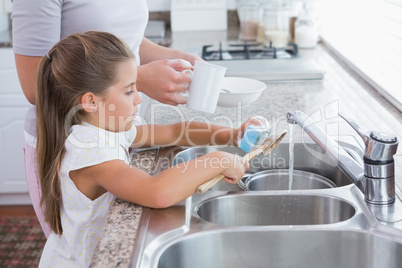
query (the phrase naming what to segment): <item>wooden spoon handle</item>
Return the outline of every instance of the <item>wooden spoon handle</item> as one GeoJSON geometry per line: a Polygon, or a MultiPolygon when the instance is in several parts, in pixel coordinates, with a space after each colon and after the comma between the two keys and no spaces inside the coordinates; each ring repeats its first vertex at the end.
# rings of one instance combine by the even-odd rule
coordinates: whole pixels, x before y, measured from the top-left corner
{"type": "Polygon", "coordinates": [[[223,179],[226,177],[222,174],[219,174],[212,179],[204,183],[198,187],[196,191],[198,194],[202,194],[203,193],[214,186],[223,179]]]}

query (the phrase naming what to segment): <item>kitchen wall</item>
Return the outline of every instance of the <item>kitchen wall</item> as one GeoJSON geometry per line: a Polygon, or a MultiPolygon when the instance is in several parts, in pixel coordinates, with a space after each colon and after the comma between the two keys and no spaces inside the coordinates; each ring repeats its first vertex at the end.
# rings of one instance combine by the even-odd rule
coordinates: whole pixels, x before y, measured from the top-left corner
{"type": "Polygon", "coordinates": [[[12,3],[11,0],[2,0],[0,1],[1,3],[0,10],[3,14],[4,11],[9,12],[11,12],[12,7],[12,3]]]}
{"type": "Polygon", "coordinates": [[[9,0],[0,0],[0,32],[8,29],[8,16],[7,14],[11,12],[12,6],[11,1],[9,0]]]}
{"type": "MultiPolygon", "coordinates": [[[[167,11],[171,10],[170,9],[171,0],[147,0],[148,5],[150,12],[167,11]]],[[[226,5],[228,10],[235,10],[236,8],[236,0],[226,0],[226,5]]]]}

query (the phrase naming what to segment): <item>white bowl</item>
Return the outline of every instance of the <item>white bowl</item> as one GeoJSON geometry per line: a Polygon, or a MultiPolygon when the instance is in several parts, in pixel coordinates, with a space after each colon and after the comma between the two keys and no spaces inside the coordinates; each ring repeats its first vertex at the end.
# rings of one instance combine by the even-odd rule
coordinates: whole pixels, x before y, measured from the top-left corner
{"type": "Polygon", "coordinates": [[[266,84],[258,80],[246,78],[238,77],[224,77],[221,83],[221,89],[225,89],[231,92],[225,92],[221,90],[217,105],[221,107],[236,107],[240,104],[241,107],[247,106],[256,101],[266,87],[266,84]]]}

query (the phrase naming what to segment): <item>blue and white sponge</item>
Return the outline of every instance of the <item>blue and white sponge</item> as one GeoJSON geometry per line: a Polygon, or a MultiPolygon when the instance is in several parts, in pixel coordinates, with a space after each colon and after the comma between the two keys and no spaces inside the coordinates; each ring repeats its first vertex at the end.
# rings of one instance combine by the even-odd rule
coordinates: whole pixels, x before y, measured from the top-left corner
{"type": "Polygon", "coordinates": [[[250,125],[246,128],[246,130],[240,142],[238,147],[241,149],[246,152],[250,152],[252,150],[262,142],[269,136],[270,132],[270,128],[261,128],[260,126],[250,125]]]}

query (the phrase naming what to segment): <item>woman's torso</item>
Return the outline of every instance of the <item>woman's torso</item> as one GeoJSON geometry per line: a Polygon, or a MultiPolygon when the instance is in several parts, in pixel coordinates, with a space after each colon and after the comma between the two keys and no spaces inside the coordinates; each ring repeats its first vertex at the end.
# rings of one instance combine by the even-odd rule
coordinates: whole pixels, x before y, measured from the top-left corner
{"type": "MultiPolygon", "coordinates": [[[[112,33],[126,42],[132,50],[135,56],[138,64],[140,64],[139,51],[139,47],[143,38],[149,15],[146,0],[122,0],[118,1],[108,0],[13,0],[13,9],[12,13],[13,27],[13,45],[14,53],[29,56],[45,56],[51,47],[62,38],[72,33],[83,32],[91,30],[104,31],[112,33]]],[[[26,141],[29,140],[31,146],[35,146],[36,128],[36,119],[35,108],[31,107],[27,114],[24,128],[26,136],[26,141]]]]}

